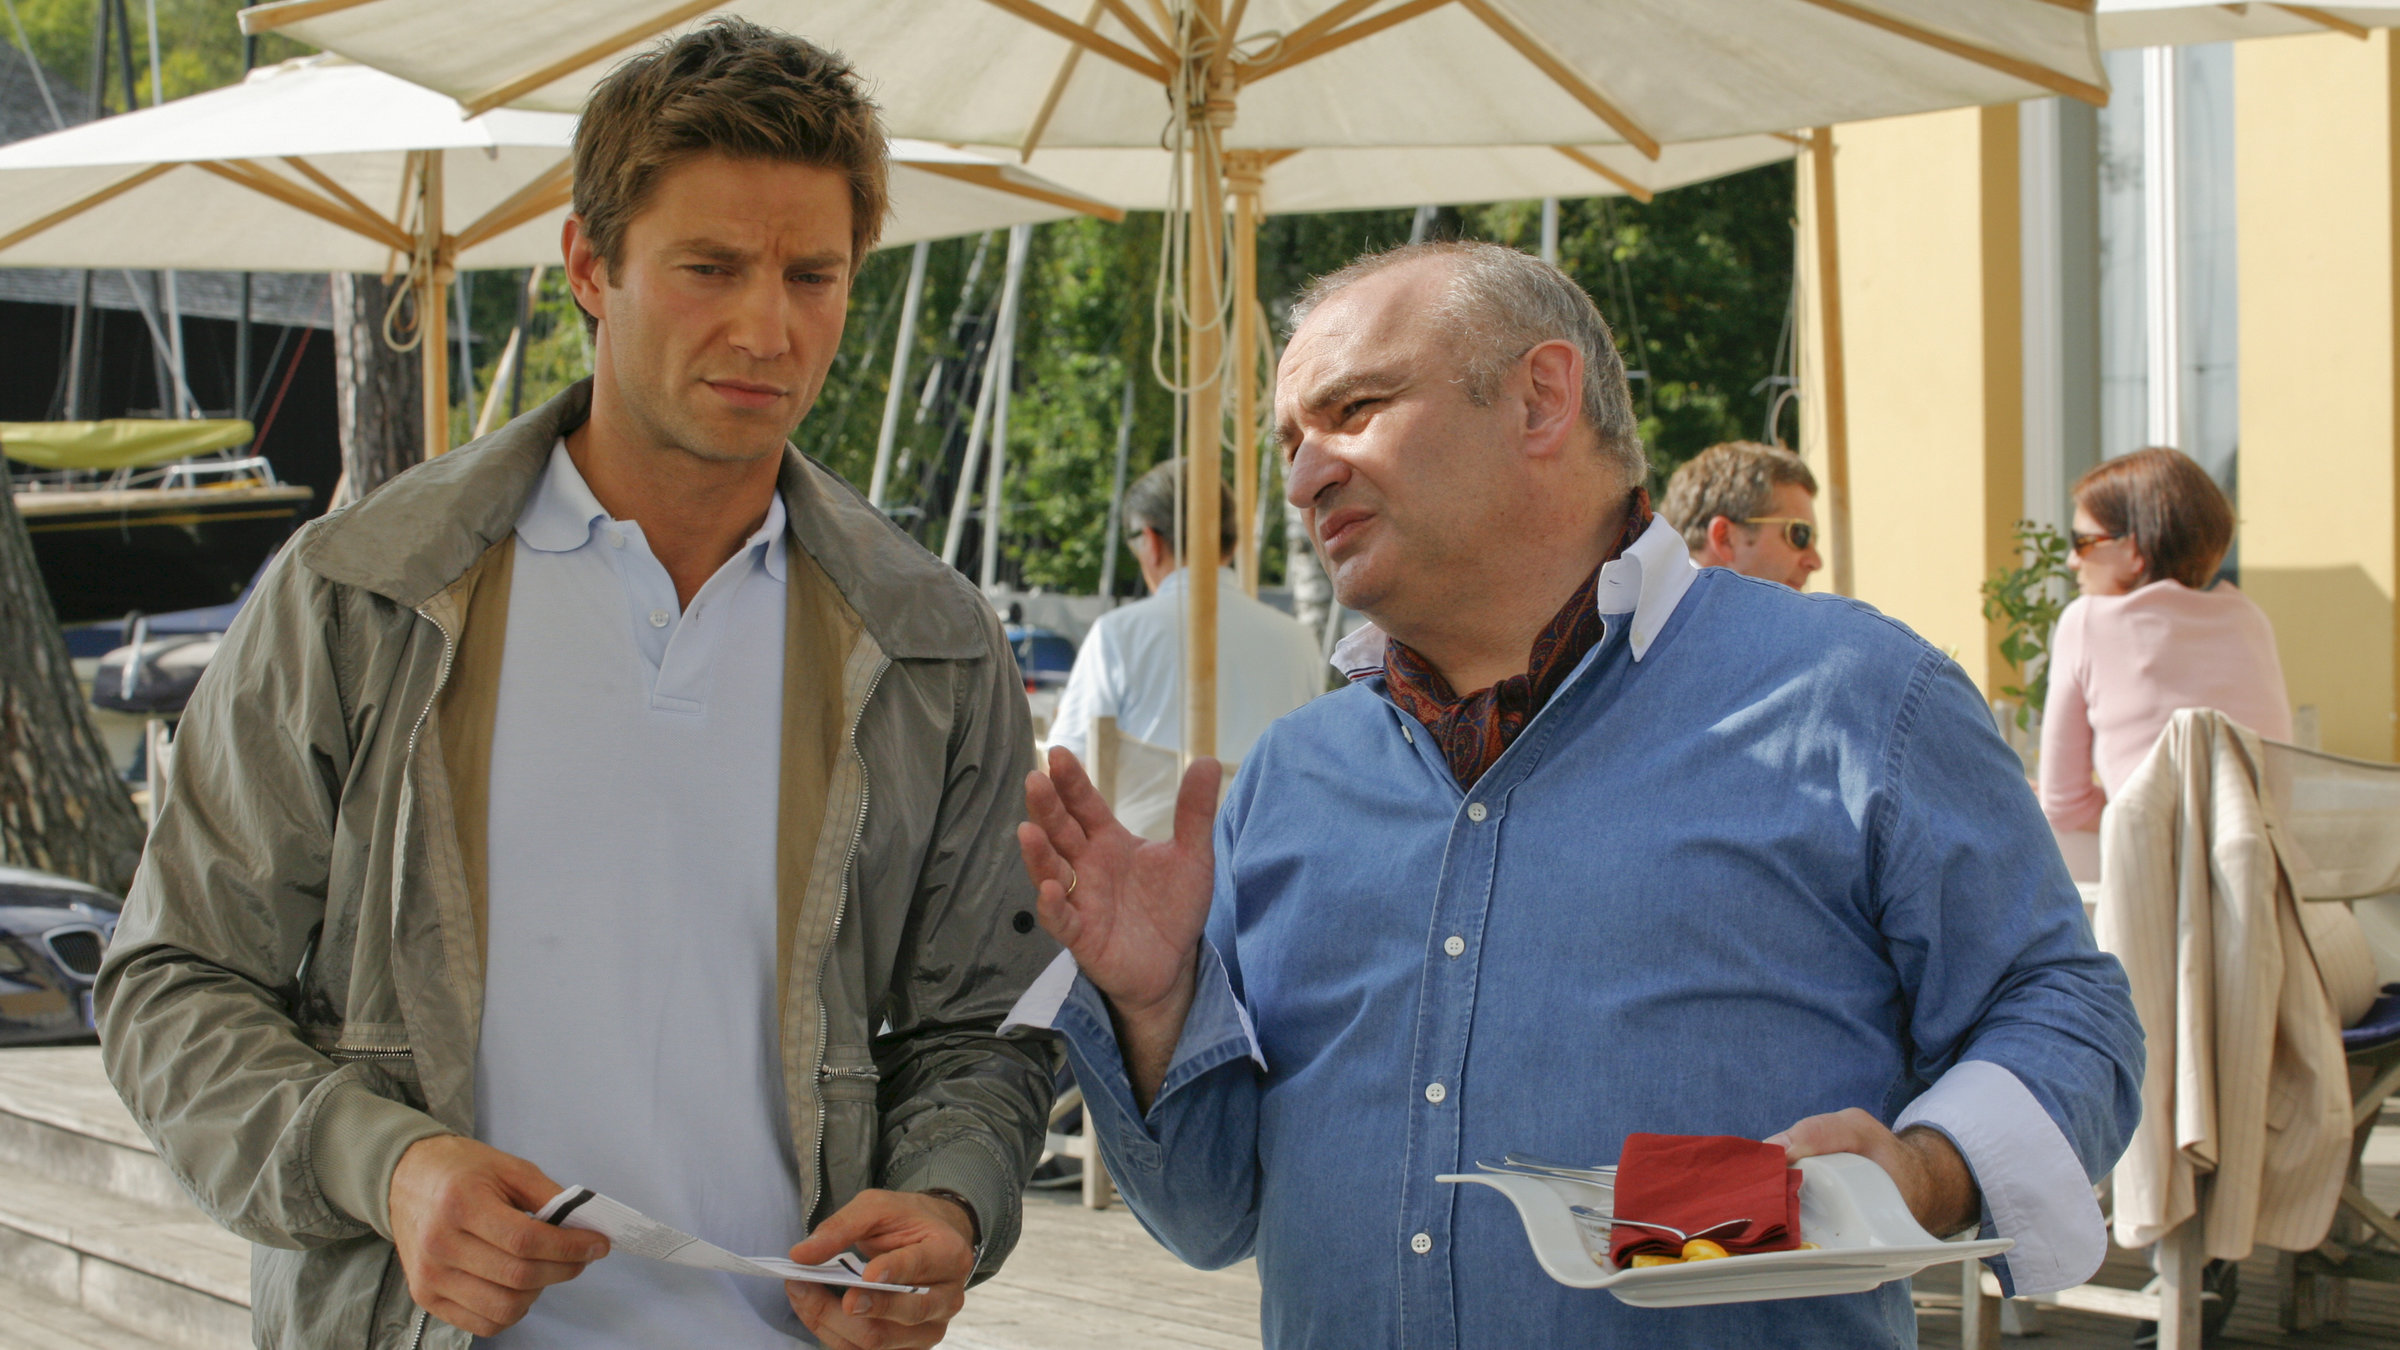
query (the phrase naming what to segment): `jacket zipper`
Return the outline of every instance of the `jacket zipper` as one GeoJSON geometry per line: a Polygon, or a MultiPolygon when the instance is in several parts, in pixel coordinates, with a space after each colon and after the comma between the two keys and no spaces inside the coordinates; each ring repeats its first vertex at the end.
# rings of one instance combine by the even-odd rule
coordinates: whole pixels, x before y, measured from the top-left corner
{"type": "MultiPolygon", "coordinates": [[[[846,911],[851,871],[862,843],[871,792],[871,783],[867,763],[855,740],[867,708],[892,661],[885,656],[875,671],[849,728],[847,743],[859,766],[861,777],[860,800],[851,840],[843,864],[832,931],[836,936],[846,911]]],[[[816,1143],[818,1154],[817,1173],[822,1176],[825,1141],[826,1109],[823,1087],[829,1035],[829,1016],[823,991],[835,945],[829,937],[818,975],[819,1034],[816,1061],[809,1080],[816,1097],[816,1143]]]]}
{"type": "MultiPolygon", "coordinates": [[[[422,607],[414,611],[421,618],[435,626],[444,638],[443,656],[434,688],[411,729],[407,747],[407,760],[412,761],[422,727],[436,705],[450,674],[455,653],[455,640],[449,629],[422,607]]],[[[421,1350],[430,1314],[425,1309],[418,1308],[407,1350],[421,1350]]],[[[384,1058],[412,1055],[408,1050],[362,1052],[367,1057],[384,1058]]],[[[398,911],[395,907],[395,929],[398,911]]]]}
{"type": "Polygon", "coordinates": [[[455,649],[455,642],[449,630],[425,608],[421,607],[414,611],[421,618],[434,625],[444,638],[443,655],[436,683],[427,703],[412,727],[408,743],[408,758],[412,760],[422,727],[434,708],[451,672],[455,649]]]}

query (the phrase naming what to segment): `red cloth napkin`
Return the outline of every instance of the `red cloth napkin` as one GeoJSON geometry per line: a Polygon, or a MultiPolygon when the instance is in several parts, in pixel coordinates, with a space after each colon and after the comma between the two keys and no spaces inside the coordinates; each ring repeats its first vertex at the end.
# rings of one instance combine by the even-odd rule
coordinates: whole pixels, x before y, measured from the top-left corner
{"type": "Polygon", "coordinates": [[[1639,1254],[1679,1255],[1684,1241],[1662,1232],[1631,1226],[1621,1220],[1636,1219],[1665,1224],[1695,1235],[1727,1220],[1746,1219],[1744,1226],[1704,1235],[1733,1255],[1794,1249],[1800,1244],[1799,1195],[1802,1172],[1789,1166],[1782,1146],[1734,1137],[1634,1133],[1627,1137],[1617,1168],[1613,1212],[1620,1220],[1612,1231],[1610,1260],[1621,1268],[1639,1254]]]}

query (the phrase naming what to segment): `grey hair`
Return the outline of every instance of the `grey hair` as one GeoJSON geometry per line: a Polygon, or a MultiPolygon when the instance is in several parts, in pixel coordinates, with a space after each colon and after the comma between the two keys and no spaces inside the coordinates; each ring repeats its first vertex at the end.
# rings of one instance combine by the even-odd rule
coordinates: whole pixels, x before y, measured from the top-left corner
{"type": "Polygon", "coordinates": [[[1596,433],[1601,453],[1624,473],[1629,484],[1641,484],[1648,472],[1623,363],[1609,326],[1587,293],[1561,270],[1517,249],[1485,241],[1445,240],[1399,246],[1364,255],[1338,270],[1310,281],[1291,307],[1291,324],[1295,331],[1315,308],[1355,283],[1392,267],[1435,256],[1450,263],[1449,286],[1428,317],[1459,336],[1465,392],[1473,404],[1487,406],[1517,363],[1537,344],[1556,339],[1572,343],[1583,355],[1582,417],[1596,433]]]}
{"type": "Polygon", "coordinates": [[[1770,508],[1775,487],[1797,485],[1814,497],[1819,487],[1806,461],[1791,451],[1754,442],[1727,442],[1711,446],[1677,469],[1670,479],[1659,512],[1678,529],[1688,548],[1696,552],[1707,544],[1711,522],[1720,515],[1737,524],[1762,515],[1770,508]]]}
{"type": "MultiPolygon", "coordinates": [[[[1177,456],[1154,466],[1126,489],[1122,515],[1127,536],[1136,538],[1145,528],[1157,530],[1180,561],[1183,552],[1177,518],[1179,480],[1184,477],[1186,460],[1177,456]]],[[[1220,484],[1220,557],[1230,557],[1236,541],[1237,516],[1230,492],[1220,484]]]]}

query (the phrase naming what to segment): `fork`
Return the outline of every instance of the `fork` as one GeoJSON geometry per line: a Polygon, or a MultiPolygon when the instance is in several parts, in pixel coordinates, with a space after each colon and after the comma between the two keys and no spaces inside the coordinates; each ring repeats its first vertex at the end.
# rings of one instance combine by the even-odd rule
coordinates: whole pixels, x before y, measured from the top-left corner
{"type": "Polygon", "coordinates": [[[1570,1210],[1575,1216],[1595,1223],[1611,1225],[1625,1225],[1668,1234],[1678,1240],[1687,1242],[1728,1229],[1738,1229],[1750,1223],[1750,1219],[1733,1219],[1687,1233],[1683,1230],[1665,1224],[1615,1217],[1589,1206],[1571,1205],[1570,1210]]]}
{"type": "Polygon", "coordinates": [[[1572,1179],[1594,1182],[1602,1185],[1612,1184],[1618,1169],[1613,1165],[1587,1166],[1555,1162],[1512,1151],[1503,1155],[1503,1164],[1509,1168],[1563,1176],[1572,1179]]]}

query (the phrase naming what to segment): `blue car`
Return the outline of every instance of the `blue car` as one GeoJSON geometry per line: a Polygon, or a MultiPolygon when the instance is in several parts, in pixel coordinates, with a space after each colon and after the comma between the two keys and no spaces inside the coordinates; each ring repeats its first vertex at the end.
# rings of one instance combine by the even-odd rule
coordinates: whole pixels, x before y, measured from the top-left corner
{"type": "Polygon", "coordinates": [[[1028,694],[1064,687],[1074,663],[1077,648],[1072,640],[1052,630],[1019,624],[1007,624],[1004,632],[1014,652],[1028,694]]]}

